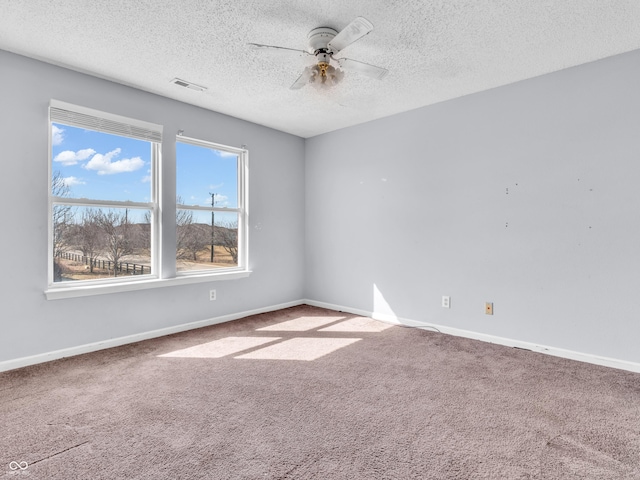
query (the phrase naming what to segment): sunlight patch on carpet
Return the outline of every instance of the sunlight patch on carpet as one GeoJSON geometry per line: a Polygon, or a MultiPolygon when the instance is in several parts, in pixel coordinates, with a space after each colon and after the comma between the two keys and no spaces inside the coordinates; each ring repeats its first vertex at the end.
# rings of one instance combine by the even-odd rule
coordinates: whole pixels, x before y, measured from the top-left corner
{"type": "Polygon", "coordinates": [[[234,337],[232,336],[206,343],[160,355],[160,357],[189,358],[219,358],[230,355],[271,342],[282,339],[279,337],[234,337]]]}
{"type": "Polygon", "coordinates": [[[364,317],[359,317],[357,318],[352,318],[331,326],[320,329],[319,332],[353,332],[358,333],[362,332],[364,333],[369,332],[373,333],[380,332],[392,327],[392,325],[364,317]]]}
{"type": "Polygon", "coordinates": [[[260,328],[256,331],[307,331],[312,330],[337,321],[342,320],[346,317],[342,316],[336,317],[319,316],[315,317],[307,317],[303,316],[295,319],[260,328]]]}
{"type": "Polygon", "coordinates": [[[361,340],[360,338],[294,338],[245,354],[234,358],[241,359],[274,360],[289,360],[312,361],[361,340]]]}

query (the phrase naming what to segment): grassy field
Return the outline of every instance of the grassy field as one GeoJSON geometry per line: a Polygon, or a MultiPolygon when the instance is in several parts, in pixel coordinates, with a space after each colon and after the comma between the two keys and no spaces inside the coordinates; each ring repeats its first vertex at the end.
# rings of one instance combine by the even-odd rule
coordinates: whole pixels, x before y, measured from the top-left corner
{"type": "Polygon", "coordinates": [[[236,266],[231,255],[221,246],[215,246],[214,251],[214,263],[210,263],[210,258],[211,252],[210,248],[204,249],[197,254],[197,261],[182,259],[178,259],[177,262],[176,267],[178,271],[184,271],[208,269],[225,268],[236,266]]]}
{"type": "MultiPolygon", "coordinates": [[[[210,248],[204,249],[197,254],[197,260],[178,259],[176,265],[177,271],[182,272],[189,271],[227,268],[235,266],[231,255],[221,246],[214,247],[214,263],[210,263],[210,248]]],[[[110,278],[114,276],[113,271],[94,267],[94,271],[91,273],[89,266],[82,262],[58,258],[57,261],[62,269],[62,275],[64,280],[93,280],[97,279],[110,278]]],[[[130,255],[122,258],[122,263],[133,263],[150,267],[150,261],[148,256],[138,255],[130,255]]],[[[133,276],[131,272],[128,274],[124,272],[118,272],[118,276],[133,276]]],[[[145,274],[149,272],[146,268],[145,274]]]]}

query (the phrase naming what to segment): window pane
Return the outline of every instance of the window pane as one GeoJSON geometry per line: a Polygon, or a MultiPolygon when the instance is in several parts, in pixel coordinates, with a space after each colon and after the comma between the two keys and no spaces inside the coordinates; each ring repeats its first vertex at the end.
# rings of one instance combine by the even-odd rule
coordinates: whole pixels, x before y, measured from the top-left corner
{"type": "Polygon", "coordinates": [[[177,227],[177,238],[176,265],[177,271],[209,270],[214,269],[238,267],[238,217],[237,213],[217,212],[210,212],[195,210],[178,210],[176,219],[177,227]]]}
{"type": "Polygon", "coordinates": [[[54,254],[54,281],[84,281],[127,276],[152,274],[150,253],[151,241],[151,211],[143,209],[107,208],[95,208],[66,205],[56,205],[53,210],[54,254]]]}
{"type": "Polygon", "coordinates": [[[152,146],[151,142],[70,126],[58,123],[52,123],[52,173],[53,195],[72,198],[142,202],[151,202],[151,158],[152,146]]]}
{"type": "Polygon", "coordinates": [[[238,156],[228,152],[177,141],[176,146],[176,182],[178,202],[185,205],[204,206],[211,206],[213,201],[214,207],[238,208],[238,156]]]}

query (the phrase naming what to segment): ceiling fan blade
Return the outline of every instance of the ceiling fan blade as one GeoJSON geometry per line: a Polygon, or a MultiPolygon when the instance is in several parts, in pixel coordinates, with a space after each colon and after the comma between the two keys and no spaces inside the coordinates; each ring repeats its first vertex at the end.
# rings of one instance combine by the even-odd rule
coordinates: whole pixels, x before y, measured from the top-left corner
{"type": "Polygon", "coordinates": [[[306,67],[302,73],[295,82],[291,85],[290,89],[295,90],[301,89],[302,87],[308,83],[311,77],[312,71],[310,67],[306,67]]]}
{"type": "Polygon", "coordinates": [[[286,52],[297,53],[295,54],[310,56],[311,54],[304,50],[294,49],[286,47],[268,45],[253,43],[248,43],[249,46],[254,49],[261,49],[277,51],[286,52]]]}
{"type": "Polygon", "coordinates": [[[345,70],[357,72],[362,74],[376,79],[381,80],[388,74],[388,70],[384,68],[353,60],[346,58],[339,58],[341,59],[336,59],[341,67],[345,70]]]}
{"type": "Polygon", "coordinates": [[[364,18],[362,17],[357,17],[331,40],[327,45],[330,51],[336,53],[367,34],[373,30],[373,24],[364,18]]]}

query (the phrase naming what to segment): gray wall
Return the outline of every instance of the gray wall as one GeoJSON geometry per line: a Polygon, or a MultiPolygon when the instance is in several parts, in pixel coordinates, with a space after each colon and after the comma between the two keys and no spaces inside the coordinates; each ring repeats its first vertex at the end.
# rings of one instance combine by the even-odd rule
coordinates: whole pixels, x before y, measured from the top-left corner
{"type": "MultiPolygon", "coordinates": [[[[640,71],[638,51],[306,140],[85,75],[0,51],[2,106],[0,110],[0,141],[4,171],[0,178],[0,197],[4,205],[0,247],[4,276],[0,293],[0,362],[298,300],[302,298],[639,363],[640,263],[640,91],[636,86],[640,71]],[[252,274],[249,278],[48,302],[44,296],[47,274],[47,105],[51,98],[165,125],[167,137],[184,128],[187,135],[236,146],[248,144],[250,152],[250,234],[252,274]],[[495,303],[494,316],[483,315],[484,301],[495,303]],[[452,309],[440,307],[441,295],[452,296],[452,309]],[[217,288],[218,301],[208,302],[208,289],[217,288]]],[[[170,173],[173,151],[165,147],[164,161],[170,173]]],[[[174,195],[171,176],[167,174],[164,195],[174,195]]]]}
{"type": "Polygon", "coordinates": [[[596,355],[640,363],[640,139],[640,52],[634,52],[312,138],[306,144],[306,297],[318,301],[596,355]],[[484,301],[494,302],[495,315],[484,315],[484,301]],[[451,310],[441,308],[441,295],[451,295],[451,310]]]}
{"type": "MultiPolygon", "coordinates": [[[[3,277],[0,293],[0,362],[207,319],[299,300],[303,297],[304,269],[304,141],[300,138],[99,79],[0,51],[1,89],[0,127],[2,174],[0,178],[0,197],[3,206],[0,241],[3,277]],[[250,266],[254,271],[250,278],[72,299],[47,301],[44,296],[47,280],[48,103],[51,98],[164,125],[168,140],[181,128],[186,135],[233,146],[247,145],[250,153],[250,266]],[[209,288],[217,288],[217,301],[209,302],[209,288]]],[[[165,172],[172,173],[174,149],[167,143],[163,149],[165,172]]],[[[175,187],[172,175],[165,175],[164,195],[174,199],[175,187]]],[[[171,233],[165,240],[175,245],[175,237],[171,233]]]]}

